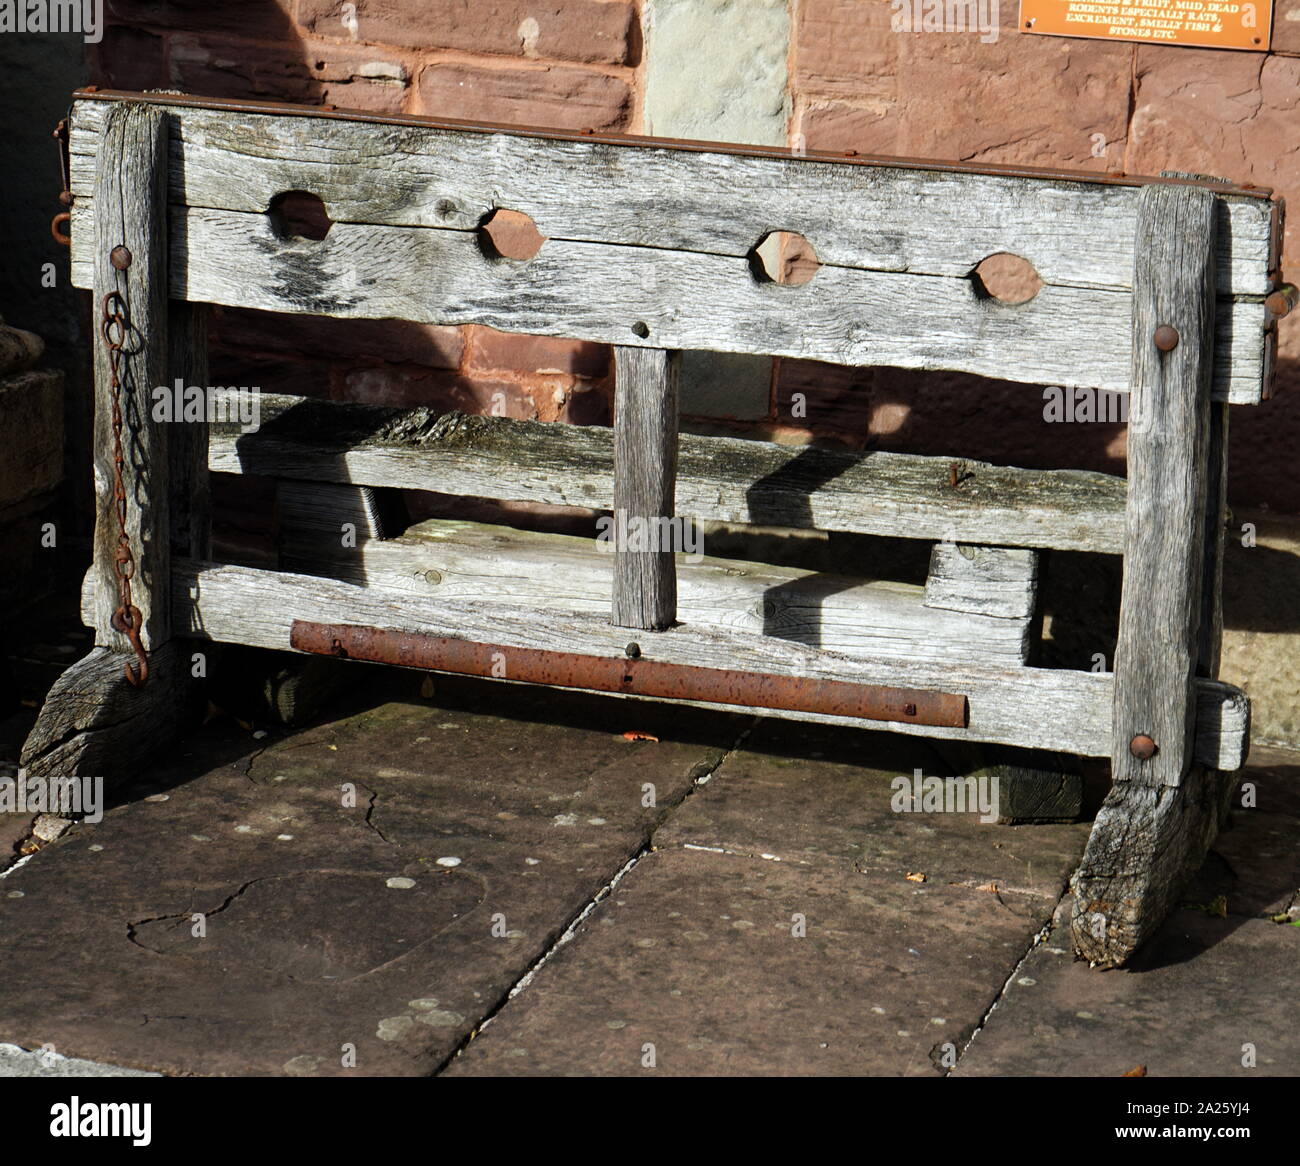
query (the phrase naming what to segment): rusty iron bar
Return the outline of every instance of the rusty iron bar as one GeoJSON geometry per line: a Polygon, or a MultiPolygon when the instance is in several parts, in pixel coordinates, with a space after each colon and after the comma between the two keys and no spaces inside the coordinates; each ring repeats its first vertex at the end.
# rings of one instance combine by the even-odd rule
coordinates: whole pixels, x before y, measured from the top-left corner
{"type": "Polygon", "coordinates": [[[968,704],[965,695],[883,686],[726,670],[648,660],[638,653],[607,657],[515,647],[373,627],[294,620],[289,644],[298,651],[433,671],[496,678],[551,686],[759,708],[772,708],[870,720],[962,728],[968,725],[968,704]]]}
{"type": "Polygon", "coordinates": [[[1141,186],[1150,184],[1214,186],[1222,193],[1269,198],[1273,188],[1223,182],[1004,164],[979,166],[935,159],[847,153],[843,151],[805,150],[797,153],[788,148],[633,135],[587,129],[576,131],[409,114],[379,114],[369,111],[342,109],[330,104],[317,106],[280,102],[101,89],[93,85],[74,90],[72,100],[126,101],[189,108],[201,108],[239,113],[328,118],[388,125],[413,126],[460,131],[648,148],[663,148],[751,157],[788,158],[839,164],[1013,177],[1051,178],[1094,185],[1141,186]]]}

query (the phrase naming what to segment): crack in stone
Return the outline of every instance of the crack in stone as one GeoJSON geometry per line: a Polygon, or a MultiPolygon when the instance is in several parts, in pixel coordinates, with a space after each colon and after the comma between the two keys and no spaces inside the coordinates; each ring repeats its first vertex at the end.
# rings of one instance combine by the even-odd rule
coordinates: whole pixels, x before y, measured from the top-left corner
{"type": "Polygon", "coordinates": [[[383,832],[373,820],[373,816],[379,795],[377,791],[371,791],[368,787],[360,786],[368,791],[370,795],[364,819],[364,825],[373,831],[387,844],[392,844],[383,832]]]}
{"type": "MultiPolygon", "coordinates": [[[[196,912],[190,909],[185,911],[146,918],[141,920],[127,922],[127,938],[131,942],[154,954],[164,954],[147,947],[137,939],[137,928],[153,923],[187,918],[196,912]]],[[[203,915],[205,921],[225,911],[235,900],[239,898],[250,888],[265,878],[256,878],[241,885],[218,906],[214,910],[197,912],[203,915]]]]}

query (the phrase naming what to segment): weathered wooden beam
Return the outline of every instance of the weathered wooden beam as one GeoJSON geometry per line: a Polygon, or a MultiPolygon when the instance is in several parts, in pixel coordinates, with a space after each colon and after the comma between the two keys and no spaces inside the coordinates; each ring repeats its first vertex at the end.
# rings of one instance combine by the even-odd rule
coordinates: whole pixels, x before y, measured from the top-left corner
{"type": "MultiPolygon", "coordinates": [[[[685,625],[765,636],[847,656],[957,662],[1025,663],[1030,619],[989,612],[986,581],[971,577],[963,601],[960,578],[948,580],[946,607],[927,608],[922,587],[885,581],[866,581],[826,573],[727,558],[684,556],[677,565],[677,618],[685,625]]],[[[298,528],[292,543],[293,556],[280,562],[288,570],[375,587],[381,593],[403,594],[435,604],[463,602],[498,603],[516,609],[597,616],[608,612],[614,558],[589,537],[524,531],[492,524],[455,520],[426,520],[390,540],[361,542],[355,550],[339,547],[337,511],[332,511],[319,526],[298,528]]]]}
{"type": "Polygon", "coordinates": [[[1213,195],[1193,188],[1150,187],[1143,192],[1133,323],[1133,402],[1128,433],[1128,491],[1123,585],[1115,667],[1112,769],[1114,781],[1141,780],[1178,786],[1189,767],[1195,712],[1192,680],[1196,665],[1205,542],[1209,431],[1209,370],[1213,339],[1213,195]]]}
{"type": "Polygon", "coordinates": [[[169,384],[166,116],[159,107],[125,104],[113,107],[107,117],[95,189],[94,299],[93,303],[95,407],[94,444],[96,500],[94,568],[98,580],[93,618],[97,644],[125,650],[128,638],[111,624],[122,599],[116,567],[120,534],[115,488],[113,412],[120,409],[127,539],[134,558],[131,599],[140,614],[142,642],[147,649],[165,642],[169,634],[168,591],[171,527],[169,488],[169,423],[154,419],[151,393],[155,387],[169,384]],[[124,322],[112,330],[121,347],[118,388],[114,388],[111,352],[104,329],[106,305],[120,308],[124,322]]]}
{"type": "Polygon", "coordinates": [[[1220,775],[1199,763],[1190,768],[1181,786],[1168,786],[1138,779],[1114,783],[1097,815],[1081,864],[1073,879],[1074,902],[1071,913],[1071,929],[1075,952],[1097,966],[1122,966],[1167,917],[1190,878],[1200,866],[1218,830],[1224,793],[1220,775]]]}
{"type": "MultiPolygon", "coordinates": [[[[499,206],[527,213],[547,237],[744,256],[777,226],[808,237],[824,265],[963,277],[991,253],[1010,252],[1026,257],[1046,283],[1129,289],[1133,270],[1139,179],[1117,184],[1088,175],[980,173],[980,168],[897,160],[827,159],[731,147],[672,149],[654,143],[557,140],[531,134],[378,122],[361,112],[346,119],[200,108],[173,103],[172,179],[175,204],[259,213],[283,190],[308,189],[322,199],[337,222],[471,230],[499,206]],[[382,180],[366,180],[382,164],[382,180]]],[[[1220,185],[1219,285],[1230,294],[1262,295],[1271,290],[1268,273],[1275,264],[1270,235],[1276,204],[1220,185]]],[[[72,188],[79,206],[90,193],[88,180],[108,102],[91,97],[74,103],[70,143],[72,188]]]]}
{"type": "MultiPolygon", "coordinates": [[[[1116,660],[1111,790],[1099,812],[1075,878],[1071,930],[1076,951],[1096,965],[1119,966],[1157,929],[1204,858],[1217,832],[1229,787],[1213,761],[1197,754],[1198,693],[1217,664],[1221,626],[1219,603],[1226,454],[1226,408],[1209,403],[1208,373],[1215,270],[1210,260],[1214,225],[1212,204],[1203,192],[1152,190],[1144,195],[1136,275],[1134,406],[1129,428],[1129,500],[1124,583],[1116,660]]],[[[1249,737],[1249,704],[1244,702],[1243,760],[1249,737]]]]}
{"type": "Polygon", "coordinates": [[[282,480],[276,482],[276,532],[280,568],[291,571],[310,570],[313,563],[356,561],[365,548],[385,537],[385,522],[377,491],[367,486],[282,480]]]}
{"type": "MultiPolygon", "coordinates": [[[[667,662],[961,693],[970,701],[969,727],[963,730],[827,717],[827,723],[1045,748],[1088,756],[1103,756],[1110,746],[1105,712],[1110,707],[1112,680],[1105,674],[1017,667],[1005,668],[892,660],[854,660],[775,639],[717,629],[675,627],[655,636],[650,656],[667,662]]],[[[622,657],[628,634],[597,616],[552,614],[488,603],[431,604],[426,600],[319,578],[183,561],[175,565],[173,597],[190,636],[288,650],[293,619],[401,629],[510,646],[622,657]]],[[[1239,691],[1228,684],[1201,680],[1196,754],[1227,770],[1238,767],[1247,705],[1239,691]]],[[[772,716],[790,716],[780,710],[766,710],[772,716]]],[[[802,712],[797,719],[822,719],[802,712]]]]}
{"type": "Polygon", "coordinates": [[[124,677],[124,666],[134,660],[134,655],[99,647],[67,669],[53,685],[21,753],[20,763],[32,777],[98,775],[115,782],[137,776],[141,766],[178,739],[185,729],[197,723],[203,708],[198,686],[192,683],[193,654],[206,650],[195,640],[172,639],[151,653],[149,683],[137,689],[124,677]]]}
{"type": "MultiPolygon", "coordinates": [[[[963,460],[958,486],[951,486],[951,459],[882,452],[867,453],[683,434],[678,447],[677,512],[697,519],[896,536],[901,529],[920,539],[1117,553],[1123,550],[1125,484],[1122,478],[1088,471],[1019,469],[963,460]]],[[[210,468],[215,471],[392,487],[608,510],[613,507],[613,433],[609,428],[557,425],[454,413],[343,404],[275,394],[260,394],[261,428],[244,434],[236,421],[211,424],[210,468]]]]}
{"type": "MultiPolygon", "coordinates": [[[[789,287],[756,280],[747,257],[550,238],[533,259],[519,263],[486,256],[474,231],[336,222],[322,241],[282,237],[265,214],[190,207],[172,210],[172,293],[176,298],[272,311],[354,318],[392,318],[445,325],[480,324],[506,331],[653,348],[696,349],[819,360],[848,365],[882,364],[905,368],[964,371],[996,379],[1127,393],[1130,367],[1127,330],[1133,295],[1128,291],[1048,284],[1026,304],[1007,305],[981,295],[970,279],[824,265],[806,286],[789,287]]],[[[1214,398],[1252,404],[1264,394],[1270,318],[1261,298],[1225,301],[1215,355],[1214,398]]]]}
{"type": "Polygon", "coordinates": [[[615,348],[616,391],[614,437],[614,506],[612,534],[615,546],[611,622],[618,626],[658,631],[676,621],[677,586],[674,549],[675,528],[681,522],[676,515],[675,492],[678,445],[678,393],[680,354],[659,349],[638,349],[620,345],[615,348]]]}

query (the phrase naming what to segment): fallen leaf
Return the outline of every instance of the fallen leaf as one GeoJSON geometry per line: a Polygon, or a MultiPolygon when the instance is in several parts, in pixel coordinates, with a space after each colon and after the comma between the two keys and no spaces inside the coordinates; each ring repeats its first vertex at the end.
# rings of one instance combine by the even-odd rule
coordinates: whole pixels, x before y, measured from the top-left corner
{"type": "Polygon", "coordinates": [[[649,734],[633,730],[622,733],[623,739],[630,741],[645,741],[658,742],[659,738],[649,734]]]}
{"type": "Polygon", "coordinates": [[[1132,1069],[1122,1074],[1123,1077],[1145,1077],[1147,1074],[1146,1065],[1137,1065],[1132,1069]]]}
{"type": "Polygon", "coordinates": [[[909,881],[920,883],[925,883],[927,880],[927,875],[919,872],[908,872],[905,877],[909,881]]]}

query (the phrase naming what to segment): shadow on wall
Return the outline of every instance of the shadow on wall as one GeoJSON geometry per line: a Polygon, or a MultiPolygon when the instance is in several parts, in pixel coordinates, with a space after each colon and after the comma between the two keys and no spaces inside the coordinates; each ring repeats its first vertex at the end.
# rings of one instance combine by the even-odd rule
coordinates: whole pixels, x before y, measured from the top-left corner
{"type": "MultiPolygon", "coordinates": [[[[967,458],[1030,468],[1076,468],[1123,475],[1126,469],[1126,425],[1113,419],[1119,403],[1112,395],[1077,392],[1075,401],[1063,404],[1062,392],[1041,386],[988,379],[962,373],[937,373],[891,368],[853,368],[782,359],[778,374],[776,420],[779,425],[799,427],[854,447],[967,458]]],[[[1281,358],[1271,399],[1257,406],[1235,406],[1231,411],[1230,505],[1300,515],[1300,476],[1293,467],[1293,451],[1300,447],[1300,359],[1281,358]]]]}

